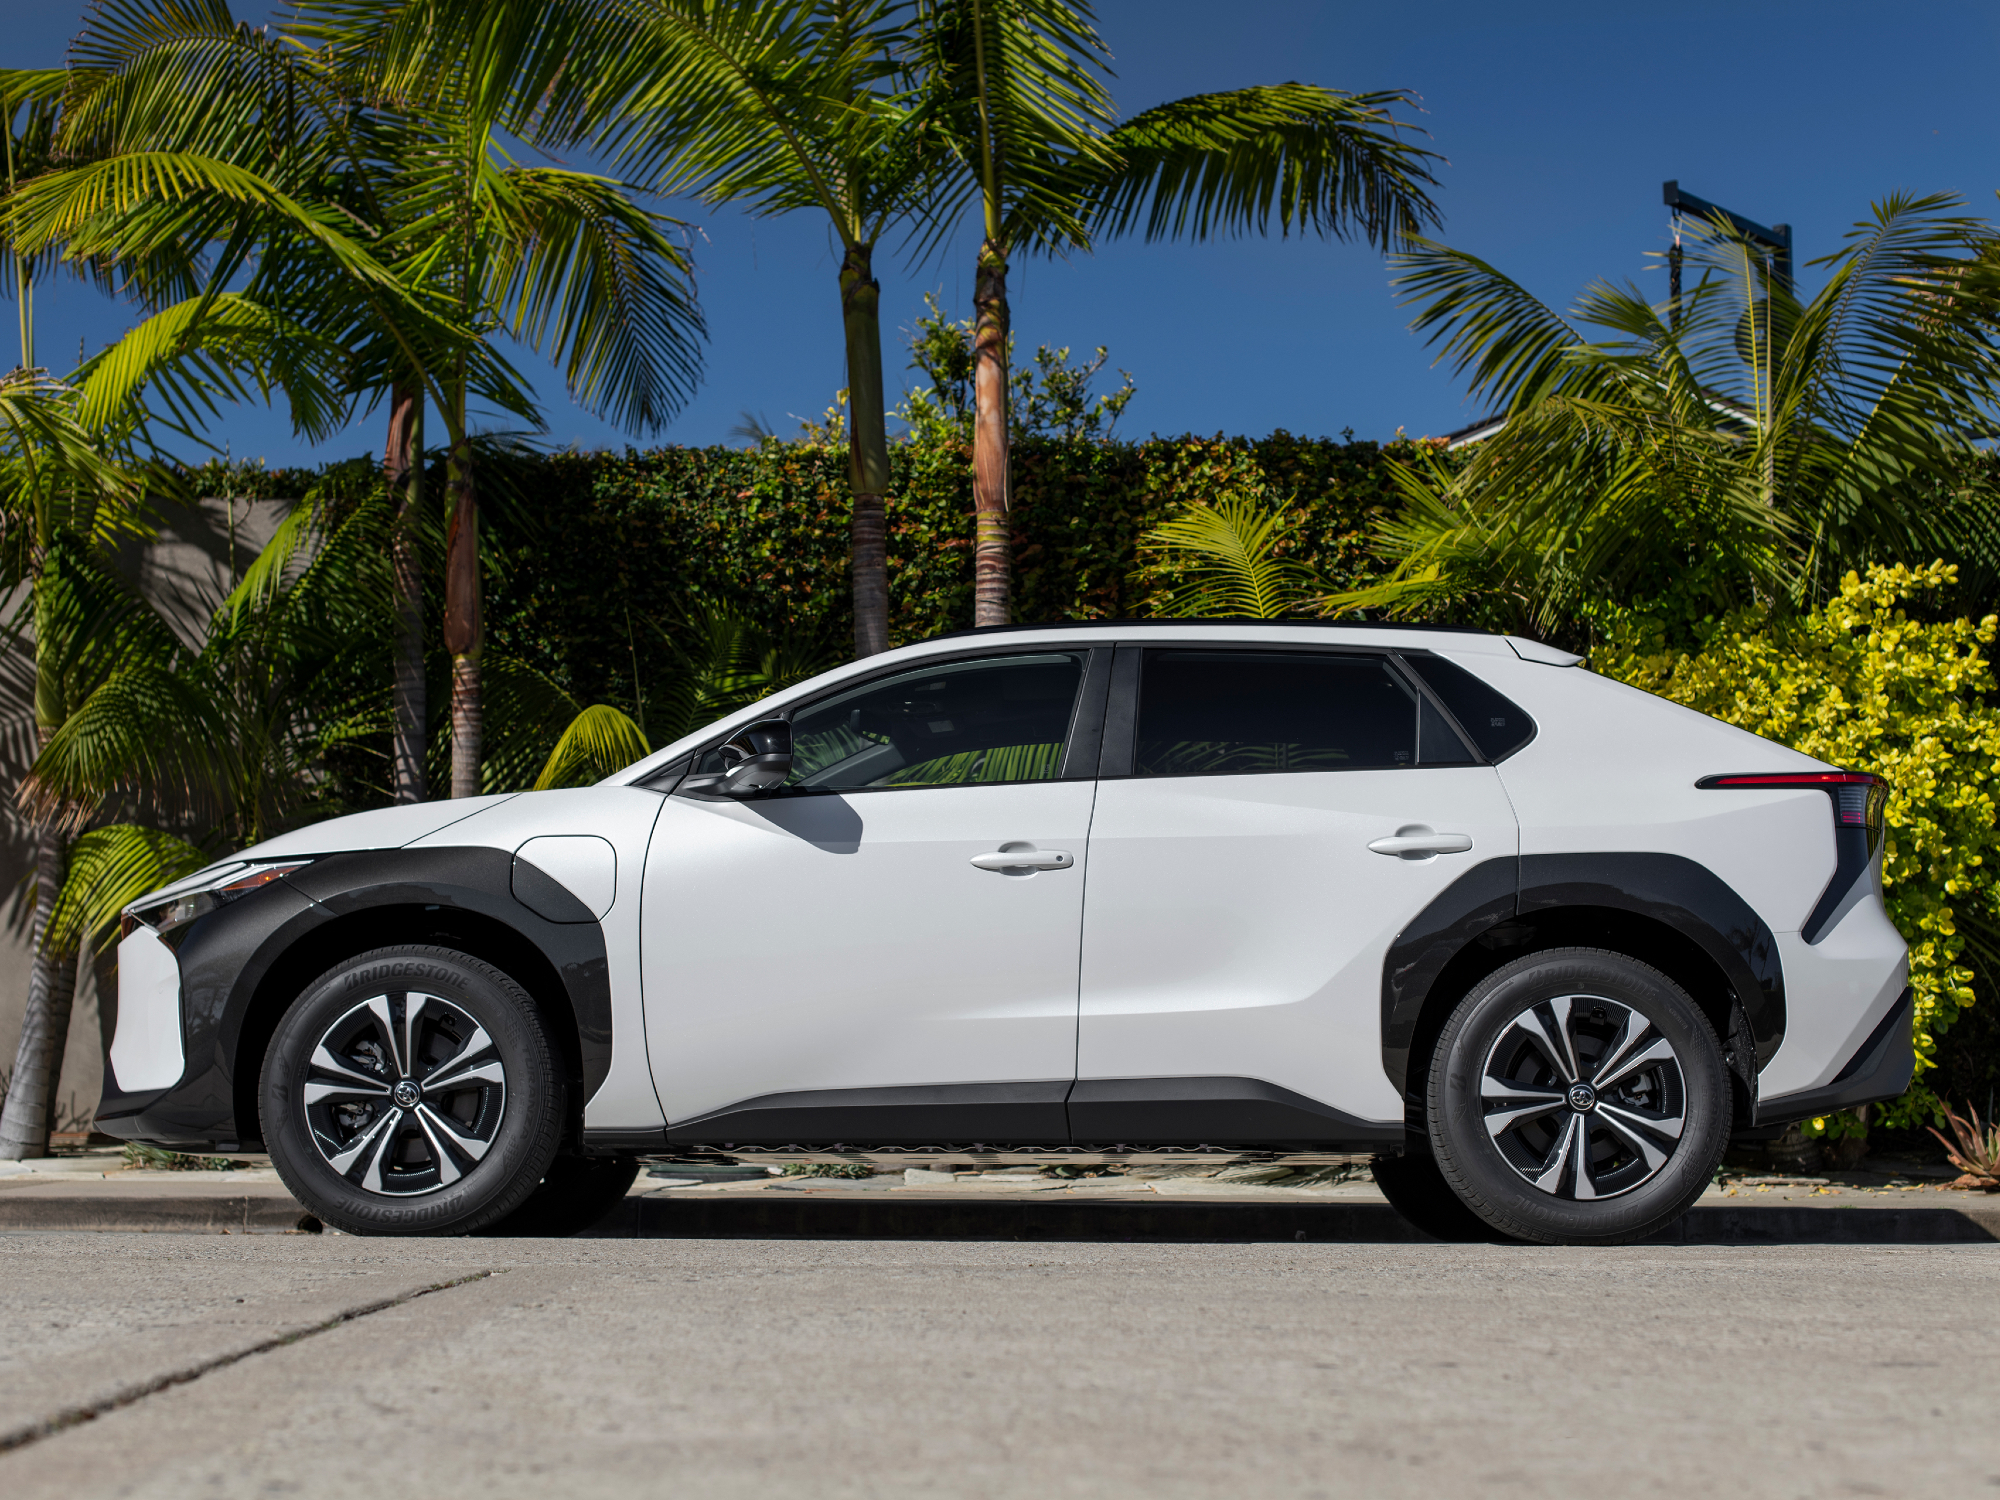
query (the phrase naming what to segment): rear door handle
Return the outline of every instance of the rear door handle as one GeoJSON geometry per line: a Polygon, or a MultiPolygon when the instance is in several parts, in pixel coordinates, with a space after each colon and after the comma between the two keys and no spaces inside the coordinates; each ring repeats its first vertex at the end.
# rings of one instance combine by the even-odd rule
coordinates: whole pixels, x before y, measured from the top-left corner
{"type": "Polygon", "coordinates": [[[1469,852],[1473,846],[1473,839],[1466,834],[1425,832],[1395,835],[1374,840],[1366,847],[1379,854],[1407,858],[1424,858],[1438,854],[1469,852]]]}
{"type": "Polygon", "coordinates": [[[1054,870],[1067,868],[1073,865],[1073,857],[1069,852],[1052,850],[1045,851],[1023,846],[973,856],[969,863],[980,869],[994,871],[1027,870],[1054,870]]]}

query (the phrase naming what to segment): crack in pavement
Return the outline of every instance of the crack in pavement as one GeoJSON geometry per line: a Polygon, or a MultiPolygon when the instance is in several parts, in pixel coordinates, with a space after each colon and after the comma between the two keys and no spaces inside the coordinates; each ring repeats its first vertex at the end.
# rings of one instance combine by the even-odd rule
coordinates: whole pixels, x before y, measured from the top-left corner
{"type": "Polygon", "coordinates": [[[185,1384],[248,1358],[305,1340],[343,1325],[438,1292],[490,1278],[506,1268],[490,1268],[349,1308],[315,1325],[267,1338],[196,1362],[181,1369],[145,1379],[101,1399],[0,1432],[0,1455],[16,1450],[177,1385],[185,1384]]]}

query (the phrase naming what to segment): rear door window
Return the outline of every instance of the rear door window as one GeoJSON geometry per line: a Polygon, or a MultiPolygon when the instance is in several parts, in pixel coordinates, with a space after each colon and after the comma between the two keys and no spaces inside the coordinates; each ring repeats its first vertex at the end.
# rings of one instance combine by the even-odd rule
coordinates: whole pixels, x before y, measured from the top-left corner
{"type": "MultiPolygon", "coordinates": [[[[1384,657],[1360,654],[1167,648],[1146,650],[1141,672],[1134,768],[1139,776],[1181,776],[1384,769],[1418,764],[1420,696],[1384,657]]],[[[1468,757],[1454,735],[1448,754],[1468,757]]]]}

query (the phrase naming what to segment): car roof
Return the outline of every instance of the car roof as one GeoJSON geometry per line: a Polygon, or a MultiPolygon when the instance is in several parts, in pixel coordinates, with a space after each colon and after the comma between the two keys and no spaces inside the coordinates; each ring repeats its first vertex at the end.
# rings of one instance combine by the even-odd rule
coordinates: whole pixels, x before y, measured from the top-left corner
{"type": "Polygon", "coordinates": [[[1470,636],[1498,637],[1500,633],[1480,628],[1445,624],[1225,616],[1159,617],[1008,624],[973,627],[936,634],[908,644],[919,645],[938,641],[1034,631],[1070,631],[1099,628],[1116,631],[1147,630],[1200,627],[1237,627],[1246,629],[1299,628],[1330,630],[1430,632],[1470,636]]]}

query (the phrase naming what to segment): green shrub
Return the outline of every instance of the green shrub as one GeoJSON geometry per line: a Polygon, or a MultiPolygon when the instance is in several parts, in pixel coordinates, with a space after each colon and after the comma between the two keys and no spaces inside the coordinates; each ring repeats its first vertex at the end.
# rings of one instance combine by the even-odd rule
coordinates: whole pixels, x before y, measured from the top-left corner
{"type": "Polygon", "coordinates": [[[2000,789],[2000,712],[1990,702],[1996,686],[1989,655],[2000,619],[1913,619],[1904,605],[1928,601],[1955,586],[1957,567],[1935,562],[1925,567],[1879,566],[1843,578],[1838,596],[1811,614],[1787,622],[1761,610],[1739,611],[1714,623],[1698,653],[1667,651],[1630,621],[1612,623],[1609,640],[1590,657],[1593,669],[1677,701],[1833,764],[1883,775],[1890,781],[1883,883],[1888,910],[1910,944],[1919,1073],[1909,1092],[1875,1116],[1883,1124],[1905,1127],[1942,1120],[1925,1075],[1933,1066],[1938,1038],[1974,998],[1966,928],[1990,926],[1995,912],[1996,789],[2000,789]]]}
{"type": "MultiPolygon", "coordinates": [[[[543,670],[581,702],[608,702],[631,712],[650,672],[664,670],[666,633],[703,606],[725,609],[774,635],[792,632],[849,642],[847,457],[833,446],[772,442],[753,448],[668,448],[645,452],[508,458],[502,481],[521,498],[512,516],[489,524],[488,626],[493,649],[543,670]]],[[[1375,580],[1379,569],[1366,550],[1366,527],[1392,500],[1377,444],[1297,438],[1281,432],[1261,440],[1187,437],[1136,442],[1027,440],[1013,452],[1014,618],[1025,623],[1146,616],[1181,582],[1166,569],[1141,567],[1140,537],[1187,503],[1253,493],[1294,511],[1298,560],[1347,588],[1375,580]]],[[[892,642],[902,644],[970,626],[972,613],[972,507],[969,451],[959,445],[903,443],[894,447],[888,517],[892,642]]]]}

